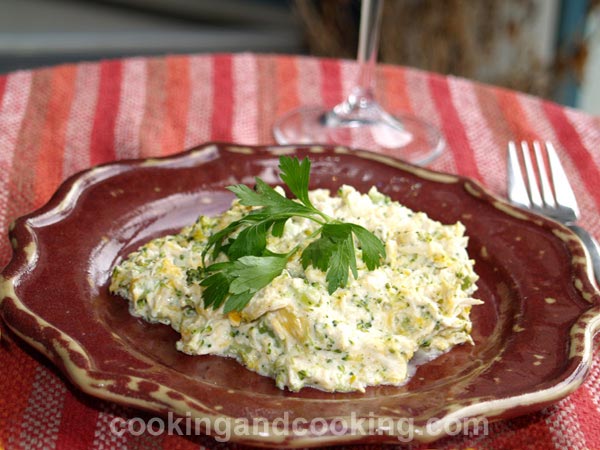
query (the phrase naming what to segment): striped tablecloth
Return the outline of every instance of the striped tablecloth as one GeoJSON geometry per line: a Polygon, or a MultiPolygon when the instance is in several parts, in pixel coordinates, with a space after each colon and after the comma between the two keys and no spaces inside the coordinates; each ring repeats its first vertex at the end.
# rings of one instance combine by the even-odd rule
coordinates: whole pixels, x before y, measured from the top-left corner
{"type": "MultiPolygon", "coordinates": [[[[211,140],[256,144],[274,143],[270,128],[275,118],[298,105],[321,103],[332,105],[340,101],[355,79],[356,69],[354,62],[303,57],[218,54],[129,59],[67,65],[0,76],[0,228],[4,236],[0,241],[0,267],[7,265],[12,251],[5,232],[13,219],[43,205],[65,177],[92,165],[123,158],[165,155],[211,140]]],[[[508,139],[547,139],[554,142],[575,189],[582,211],[581,224],[600,238],[600,119],[532,97],[463,80],[399,67],[380,66],[377,73],[379,98],[386,108],[414,113],[438,125],[448,142],[448,150],[430,166],[434,169],[473,177],[498,194],[504,195],[506,182],[505,149],[508,139]]],[[[41,356],[4,330],[0,347],[0,450],[19,448],[71,449],[96,448],[223,448],[208,437],[152,436],[148,434],[115,436],[108,425],[116,417],[132,417],[141,413],[88,397],[74,389],[41,356]]],[[[600,355],[596,355],[595,364],[584,385],[569,397],[536,414],[489,425],[490,435],[447,438],[435,444],[435,448],[548,448],[577,449],[600,448],[600,355]]]]}

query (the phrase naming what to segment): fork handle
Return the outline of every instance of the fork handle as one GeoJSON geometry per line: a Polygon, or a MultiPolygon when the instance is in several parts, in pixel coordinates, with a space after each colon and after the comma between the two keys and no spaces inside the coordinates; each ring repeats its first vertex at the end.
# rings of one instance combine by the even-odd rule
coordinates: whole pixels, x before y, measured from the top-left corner
{"type": "Polygon", "coordinates": [[[588,251],[590,255],[592,263],[593,270],[596,278],[597,284],[600,285],[600,246],[597,240],[588,232],[584,229],[577,225],[573,224],[566,225],[581,239],[584,245],[588,251]]]}

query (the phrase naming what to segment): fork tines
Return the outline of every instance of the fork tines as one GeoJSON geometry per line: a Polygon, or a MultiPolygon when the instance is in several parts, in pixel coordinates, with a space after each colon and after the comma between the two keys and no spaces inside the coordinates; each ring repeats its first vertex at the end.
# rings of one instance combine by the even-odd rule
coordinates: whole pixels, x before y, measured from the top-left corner
{"type": "Polygon", "coordinates": [[[520,145],[520,153],[515,142],[510,141],[508,145],[509,156],[508,154],[509,199],[514,203],[524,207],[533,209],[556,218],[559,214],[566,217],[566,210],[570,209],[573,218],[563,220],[574,220],[579,213],[576,200],[569,182],[552,143],[547,140],[543,145],[538,141],[534,141],[531,148],[527,142],[522,141],[520,145]],[[525,177],[523,173],[522,167],[524,167],[525,177]]]}

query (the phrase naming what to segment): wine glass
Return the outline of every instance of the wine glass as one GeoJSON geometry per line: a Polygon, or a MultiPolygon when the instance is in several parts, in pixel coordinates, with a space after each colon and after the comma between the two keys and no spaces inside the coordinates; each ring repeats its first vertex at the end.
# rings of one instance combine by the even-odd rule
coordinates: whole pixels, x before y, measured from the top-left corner
{"type": "Polygon", "coordinates": [[[273,131],[276,141],[280,144],[335,144],[374,150],[420,166],[428,163],[441,154],[446,144],[440,133],[434,126],[414,116],[403,114],[392,115],[381,107],[374,96],[374,75],[379,37],[383,0],[362,0],[358,55],[359,73],[356,86],[352,89],[347,98],[332,109],[316,106],[303,107],[290,111],[276,121],[273,131]]]}

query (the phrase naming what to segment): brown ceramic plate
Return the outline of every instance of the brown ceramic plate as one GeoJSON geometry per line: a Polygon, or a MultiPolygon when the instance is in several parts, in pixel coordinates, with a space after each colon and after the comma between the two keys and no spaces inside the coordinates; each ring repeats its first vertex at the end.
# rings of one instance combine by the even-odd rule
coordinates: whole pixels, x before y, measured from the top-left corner
{"type": "Polygon", "coordinates": [[[600,296],[589,276],[588,257],[576,236],[557,223],[514,209],[470,180],[413,167],[379,155],[342,148],[294,147],[252,148],[221,144],[209,144],[169,158],[120,162],[94,168],[68,179],[45,207],[16,221],[10,235],[15,254],[2,275],[0,314],[10,329],[53,361],[77,387],[94,396],[162,414],[172,411],[184,417],[203,418],[204,432],[217,436],[231,430],[234,441],[267,446],[306,446],[350,442],[397,442],[412,437],[421,441],[434,441],[471,417],[506,418],[537,410],[569,394],[581,383],[591,363],[592,336],[599,328],[600,296]],[[401,387],[370,387],[365,394],[330,394],[307,388],[296,394],[276,389],[272,380],[248,371],[234,361],[218,357],[190,357],[175,351],[176,333],[168,326],[148,324],[129,315],[126,301],[108,294],[107,286],[114,263],[151,238],[178,230],[201,214],[211,215],[228,208],[233,195],[223,188],[234,183],[253,183],[253,175],[277,184],[278,155],[284,152],[310,156],[313,162],[311,188],[326,187],[335,190],[344,182],[365,191],[372,185],[406,205],[445,223],[464,222],[470,239],[468,249],[480,278],[477,296],[486,302],[472,311],[474,345],[459,346],[435,360],[419,367],[411,382],[401,387]],[[253,418],[264,418],[256,428],[242,426],[253,418]]]}

